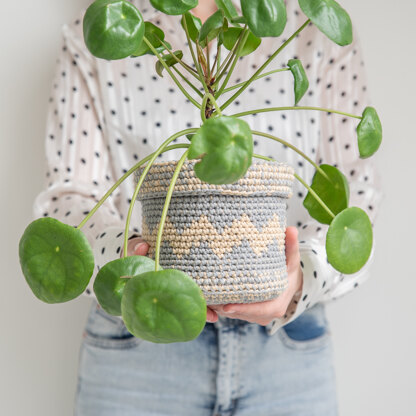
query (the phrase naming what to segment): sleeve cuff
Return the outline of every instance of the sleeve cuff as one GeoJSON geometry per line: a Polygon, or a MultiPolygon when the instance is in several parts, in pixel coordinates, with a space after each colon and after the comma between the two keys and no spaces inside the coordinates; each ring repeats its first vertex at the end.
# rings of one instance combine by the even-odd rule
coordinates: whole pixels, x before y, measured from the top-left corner
{"type": "Polygon", "coordinates": [[[267,327],[268,334],[273,335],[278,329],[294,320],[306,310],[322,300],[322,296],[329,290],[330,284],[335,278],[334,274],[339,274],[327,261],[325,248],[317,242],[311,241],[307,242],[301,241],[299,244],[301,263],[303,274],[303,283],[301,291],[297,292],[289,305],[286,315],[282,318],[278,318],[272,321],[267,327]]]}

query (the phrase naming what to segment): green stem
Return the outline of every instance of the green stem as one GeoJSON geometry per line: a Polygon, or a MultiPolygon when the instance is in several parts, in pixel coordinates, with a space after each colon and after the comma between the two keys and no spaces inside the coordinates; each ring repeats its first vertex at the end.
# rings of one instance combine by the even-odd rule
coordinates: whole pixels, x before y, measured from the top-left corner
{"type": "Polygon", "coordinates": [[[159,41],[168,53],[183,67],[192,75],[198,80],[199,80],[199,78],[197,74],[197,71],[177,57],[173,52],[168,46],[165,42],[155,35],[155,36],[159,41]]]}
{"type": "MultiPolygon", "coordinates": [[[[137,163],[122,176],[115,183],[98,202],[91,210],[77,227],[80,230],[86,223],[94,214],[101,206],[105,201],[114,191],[120,184],[145,163],[152,158],[154,152],[137,163]]],[[[188,144],[178,144],[172,145],[167,147],[164,151],[165,152],[178,148],[184,148],[188,144]]]]}
{"type": "Polygon", "coordinates": [[[253,75],[249,80],[245,82],[243,86],[228,100],[221,106],[222,111],[229,106],[256,78],[269,64],[296,36],[309,24],[310,20],[308,19],[300,28],[293,33],[291,37],[288,38],[266,61],[253,75]]]}
{"type": "Polygon", "coordinates": [[[220,114],[218,115],[222,115],[222,114],[221,110],[216,101],[213,95],[209,93],[207,95],[206,93],[207,100],[208,100],[213,104],[216,109],[216,113],[220,114]]]}
{"type": "Polygon", "coordinates": [[[130,204],[126,221],[125,229],[124,242],[124,249],[123,256],[127,257],[128,234],[130,223],[131,217],[136,199],[143,182],[147,174],[158,155],[162,153],[168,145],[172,141],[179,137],[187,134],[196,132],[198,130],[194,128],[190,129],[187,129],[177,133],[167,139],[152,155],[142,173],[137,184],[130,204]]]}
{"type": "Polygon", "coordinates": [[[285,145],[293,150],[300,155],[311,164],[315,167],[315,169],[321,173],[326,179],[330,180],[325,172],[310,158],[304,153],[296,147],[290,143],[282,139],[272,135],[258,131],[256,131],[252,130],[252,134],[259,136],[265,137],[276,141],[280,143],[285,145]]]}
{"type": "MultiPolygon", "coordinates": [[[[306,188],[322,207],[324,209],[325,209],[328,214],[334,219],[335,215],[310,186],[306,184],[306,182],[300,177],[295,173],[294,174],[295,178],[306,188]]],[[[262,155],[254,154],[253,153],[253,157],[260,159],[271,161],[276,161],[273,159],[262,155]]]]}
{"type": "Polygon", "coordinates": [[[206,112],[206,107],[209,96],[208,94],[205,94],[202,101],[200,113],[202,121],[204,122],[206,121],[205,110],[206,112]]]}
{"type": "Polygon", "coordinates": [[[244,33],[241,40],[239,42],[234,59],[226,77],[218,92],[215,94],[217,98],[222,94],[224,90],[228,83],[231,76],[240,57],[239,54],[247,39],[250,32],[246,29],[242,31],[244,32],[244,33]]]}
{"type": "MultiPolygon", "coordinates": [[[[213,85],[214,87],[218,86],[220,81],[225,74],[228,70],[230,66],[231,62],[233,64],[233,68],[234,70],[236,60],[236,58],[238,62],[238,54],[237,54],[240,49],[240,45],[244,45],[245,41],[244,39],[244,44],[242,41],[243,37],[247,38],[249,33],[247,29],[247,26],[244,26],[244,28],[241,32],[237,41],[228,55],[226,59],[228,59],[228,60],[223,69],[222,69],[220,74],[216,73],[216,79],[213,85]]],[[[228,76],[228,80],[231,75],[232,70],[230,70],[227,74],[228,76]]],[[[216,94],[217,98],[219,95],[217,92],[216,94]]]]}
{"type": "MultiPolygon", "coordinates": [[[[266,73],[262,74],[254,79],[257,80],[275,73],[279,72],[290,71],[290,68],[283,68],[281,69],[273,70],[266,73]]],[[[231,87],[224,89],[223,93],[226,93],[230,91],[238,88],[242,86],[245,82],[241,82],[241,83],[235,85],[231,87]]]]}
{"type": "Polygon", "coordinates": [[[175,83],[182,92],[189,100],[191,102],[198,108],[200,108],[200,107],[199,103],[190,96],[189,94],[179,82],[169,67],[158,52],[153,46],[147,39],[145,36],[143,39],[149,48],[158,59],[164,67],[171,77],[175,83]]]}
{"type": "Polygon", "coordinates": [[[265,112],[279,111],[302,110],[312,110],[323,111],[329,113],[334,113],[354,118],[358,119],[362,119],[362,116],[359,116],[352,114],[331,109],[317,107],[305,106],[290,106],[288,107],[274,107],[248,111],[235,114],[231,115],[235,117],[240,117],[252,114],[260,113],[265,112]]]}
{"type": "Polygon", "coordinates": [[[184,20],[184,26],[187,40],[194,64],[198,73],[200,82],[203,86],[205,93],[209,92],[201,69],[198,61],[196,57],[195,52],[192,46],[192,42],[189,35],[189,31],[187,26],[186,19],[182,19],[184,20]]]}
{"type": "Polygon", "coordinates": [[[295,173],[294,174],[295,178],[302,184],[317,201],[328,214],[333,218],[335,217],[335,215],[329,208],[316,193],[304,180],[295,173]]]}
{"type": "Polygon", "coordinates": [[[191,83],[175,66],[172,67],[178,75],[182,77],[182,79],[198,94],[202,99],[203,95],[196,86],[191,83]]]}
{"type": "Polygon", "coordinates": [[[158,271],[159,265],[160,253],[160,249],[163,232],[164,227],[166,220],[167,214],[175,184],[181,168],[185,161],[188,153],[188,150],[184,152],[184,153],[178,162],[172,177],[167,193],[159,225],[155,249],[155,271],[158,271]]]}

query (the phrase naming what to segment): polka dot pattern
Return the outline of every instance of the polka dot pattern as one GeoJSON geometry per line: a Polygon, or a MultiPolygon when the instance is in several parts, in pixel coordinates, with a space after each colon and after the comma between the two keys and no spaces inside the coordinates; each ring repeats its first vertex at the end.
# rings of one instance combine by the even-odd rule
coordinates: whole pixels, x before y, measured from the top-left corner
{"type": "MultiPolygon", "coordinates": [[[[200,125],[199,110],[184,97],[167,74],[161,79],[154,71],[155,58],[149,55],[136,59],[109,61],[94,58],[84,46],[81,23],[85,8],[77,20],[62,27],[62,39],[49,101],[46,137],[47,171],[45,188],[35,200],[35,216],[52,216],[72,225],[77,225],[113,183],[139,160],[153,151],[168,137],[179,130],[200,125]]],[[[290,141],[317,162],[337,166],[351,183],[351,205],[363,207],[374,222],[381,197],[377,176],[372,159],[361,161],[358,156],[355,129],[358,121],[331,113],[303,110],[260,113],[243,117],[253,129],[269,133],[290,141]]],[[[289,59],[297,57],[302,60],[310,82],[309,92],[301,99],[300,105],[332,108],[358,114],[369,104],[363,62],[358,41],[348,46],[340,47],[332,43],[310,24],[278,57],[267,70],[286,67],[289,59]]],[[[366,279],[368,268],[353,276],[342,276],[327,263],[325,252],[325,227],[310,219],[302,204],[307,191],[297,182],[292,198],[288,203],[288,225],[298,226],[304,279],[303,290],[293,300],[286,316],[269,327],[271,334],[316,303],[337,298],[358,286],[366,279]]],[[[121,234],[134,185],[131,177],[122,184],[83,228],[96,253],[97,269],[120,255],[121,234]]],[[[253,83],[226,111],[228,115],[258,108],[294,105],[293,76],[287,71],[265,77],[253,83]]],[[[229,87],[249,77],[268,56],[304,22],[305,18],[296,1],[289,0],[287,4],[288,22],[281,39],[265,38],[255,54],[241,58],[229,82],[229,87]]],[[[147,0],[133,0],[145,19],[162,28],[174,50],[181,49],[187,62],[192,62],[184,34],[178,30],[180,17],[163,15],[152,8],[147,0]]],[[[254,152],[288,162],[306,182],[311,183],[315,169],[289,148],[261,137],[254,137],[254,152]]],[[[131,235],[140,231],[141,207],[136,203],[133,213],[131,235]]],[[[179,159],[181,149],[161,156],[159,160],[179,159]]],[[[185,89],[197,99],[195,92],[185,84],[185,89]]],[[[92,287],[85,294],[93,296],[92,287]]],[[[230,96],[231,92],[224,95],[223,102],[230,96]]],[[[177,142],[187,142],[186,138],[179,138],[177,142]]],[[[216,48],[212,47],[212,60],[216,48]]]]}

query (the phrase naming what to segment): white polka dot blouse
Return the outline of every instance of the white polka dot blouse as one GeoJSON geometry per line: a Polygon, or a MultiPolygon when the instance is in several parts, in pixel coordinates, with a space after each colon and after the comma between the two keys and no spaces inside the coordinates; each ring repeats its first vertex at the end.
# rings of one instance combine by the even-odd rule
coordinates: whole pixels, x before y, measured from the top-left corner
{"type": "MultiPolygon", "coordinates": [[[[180,130],[201,125],[199,110],[183,96],[169,76],[159,77],[155,71],[155,57],[148,55],[115,61],[108,61],[93,57],[84,44],[82,29],[83,9],[77,20],[62,27],[62,41],[49,101],[46,131],[47,181],[44,189],[36,199],[33,210],[36,217],[51,216],[72,225],[78,225],[112,184],[139,160],[154,151],[165,139],[180,130]]],[[[244,117],[252,129],[269,132],[294,144],[316,162],[334,165],[345,174],[350,183],[350,205],[363,208],[374,221],[382,195],[373,159],[359,160],[356,139],[357,120],[326,112],[298,110],[254,114],[244,117]]],[[[304,65],[311,86],[299,105],[336,109],[359,115],[369,103],[363,60],[357,38],[351,45],[340,47],[330,41],[311,24],[281,53],[268,70],[286,67],[289,59],[298,57],[304,65]]],[[[295,183],[293,196],[288,203],[288,224],[298,227],[304,281],[302,291],[295,296],[285,316],[268,325],[270,334],[318,302],[327,302],[346,294],[366,280],[373,255],[361,271],[352,275],[341,275],[327,261],[325,251],[325,236],[327,227],[310,218],[302,203],[306,193],[301,184],[295,183]]],[[[134,189],[133,177],[129,179],[113,194],[82,229],[95,250],[96,271],[107,262],[120,257],[125,219],[134,189]]],[[[255,81],[226,111],[227,115],[269,106],[292,106],[294,102],[293,78],[290,72],[279,72],[255,81]]],[[[241,58],[230,81],[230,86],[248,78],[271,53],[306,20],[296,1],[289,0],[287,4],[288,20],[284,33],[280,38],[264,38],[259,48],[252,54],[241,58]]],[[[174,50],[181,49],[187,62],[192,62],[185,36],[180,28],[180,16],[167,16],[152,8],[147,0],[133,0],[145,19],[162,28],[174,50]]],[[[256,138],[254,144],[255,152],[289,163],[306,182],[311,183],[315,169],[289,148],[262,138],[256,138]]],[[[131,236],[140,234],[141,218],[140,203],[136,203],[133,214],[131,236]]],[[[160,160],[179,159],[179,149],[161,156],[160,160]]],[[[94,296],[92,288],[95,273],[85,295],[94,296]]],[[[185,86],[192,96],[193,91],[185,86]]]]}

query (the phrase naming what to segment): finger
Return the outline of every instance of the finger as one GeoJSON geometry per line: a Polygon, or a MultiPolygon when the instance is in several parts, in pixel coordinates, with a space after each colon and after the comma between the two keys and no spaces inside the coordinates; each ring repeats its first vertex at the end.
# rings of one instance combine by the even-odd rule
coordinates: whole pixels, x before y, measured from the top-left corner
{"type": "Polygon", "coordinates": [[[138,243],[137,243],[134,248],[134,254],[137,255],[145,256],[148,252],[149,248],[149,244],[143,241],[138,243]]]}
{"type": "Polygon", "coordinates": [[[254,319],[258,319],[269,316],[274,317],[278,317],[283,316],[286,310],[286,299],[275,298],[275,299],[269,301],[259,302],[247,304],[228,304],[223,307],[223,314],[239,315],[249,317],[254,319]]]}
{"type": "Polygon", "coordinates": [[[206,317],[207,322],[213,323],[217,321],[218,320],[218,316],[216,312],[211,309],[207,307],[207,319],[206,317]]]}
{"type": "Polygon", "coordinates": [[[297,267],[300,261],[299,245],[298,238],[298,231],[296,227],[286,227],[285,247],[286,261],[288,270],[294,268],[292,267],[297,267]]]}

